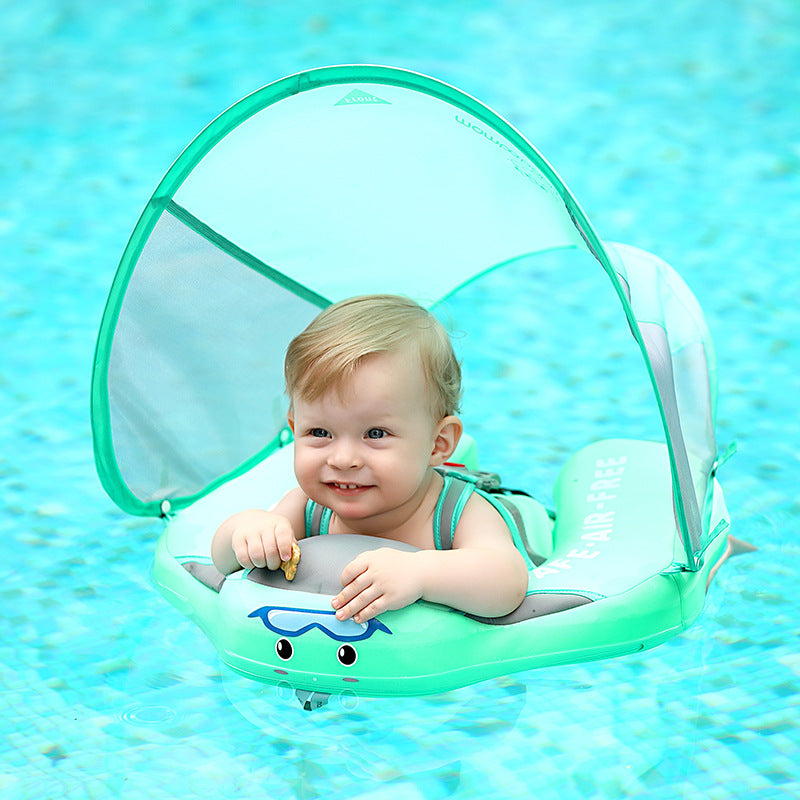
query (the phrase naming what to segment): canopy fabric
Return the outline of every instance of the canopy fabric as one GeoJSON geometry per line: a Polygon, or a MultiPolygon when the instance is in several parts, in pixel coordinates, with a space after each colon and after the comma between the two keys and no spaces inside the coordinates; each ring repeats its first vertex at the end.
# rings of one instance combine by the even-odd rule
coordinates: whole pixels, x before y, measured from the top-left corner
{"type": "Polygon", "coordinates": [[[685,554],[680,566],[694,570],[705,543],[710,476],[716,453],[713,431],[716,377],[711,342],[698,305],[672,268],[644,251],[602,243],[572,195],[538,151],[507,122],[473,98],[435,79],[388,67],[342,66],[309,71],[277,81],[236,103],[201,132],[171,167],[145,208],[122,257],[102,321],[95,358],[92,392],[92,421],[98,474],[111,498],[131,514],[157,514],[186,505],[288,443],[282,364],[286,344],[327,304],[352,295],[379,292],[405,293],[428,306],[477,276],[521,256],[562,248],[579,248],[592,253],[613,284],[648,367],[661,410],[671,461],[677,525],[685,554]]]}

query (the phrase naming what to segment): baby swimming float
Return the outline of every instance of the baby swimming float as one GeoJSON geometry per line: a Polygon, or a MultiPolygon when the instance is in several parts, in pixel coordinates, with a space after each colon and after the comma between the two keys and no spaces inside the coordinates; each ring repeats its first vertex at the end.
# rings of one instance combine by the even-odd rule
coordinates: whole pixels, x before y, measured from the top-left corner
{"type": "Polygon", "coordinates": [[[329,601],[340,590],[343,567],[362,550],[386,546],[413,548],[392,541],[345,535],[321,536],[300,541],[302,555],[295,579],[289,582],[280,570],[254,569],[223,577],[209,561],[210,542],[217,525],[238,508],[280,499],[273,487],[285,485],[292,472],[291,446],[202,499],[170,520],[157,548],[153,577],[165,596],[206,631],[226,664],[246,677],[292,685],[309,704],[346,691],[373,696],[440,692],[521,669],[619,655],[654,646],[689,626],[702,610],[709,570],[724,555],[726,515],[720,490],[716,489],[711,517],[717,530],[708,547],[700,571],[683,570],[676,559],[674,512],[668,495],[650,489],[669,482],[669,462],[664,445],[632,440],[605,440],[588,445],[567,462],[555,487],[555,514],[525,495],[502,495],[523,525],[530,573],[529,592],[521,606],[506,618],[482,619],[424,602],[383,614],[365,624],[336,620],[329,601]]]}
{"type": "Polygon", "coordinates": [[[308,71],[272,83],[230,107],[194,139],[167,172],[142,213],[120,261],[100,327],[92,383],[92,422],[97,469],[107,493],[127,513],[162,517],[167,525],[156,547],[152,576],[166,598],[204,629],[225,663],[242,676],[292,686],[309,708],[335,693],[383,696],[440,692],[518,670],[616,656],[654,646],[688,627],[703,609],[707,583],[716,565],[731,551],[728,516],[716,473],[719,462],[715,440],[716,372],[712,343],[699,305],[677,273],[661,259],[637,248],[604,242],[552,167],[516,129],[477,100],[433,78],[385,66],[341,66],[308,71]],[[286,345],[326,305],[352,295],[379,292],[408,294],[427,306],[518,258],[578,250],[592,269],[605,273],[652,385],[663,434],[661,441],[615,438],[589,442],[566,460],[553,490],[553,508],[547,509],[531,497],[497,488],[479,470],[476,443],[465,437],[454,457],[462,474],[485,488],[521,530],[516,544],[529,564],[529,593],[519,608],[505,617],[487,620],[421,601],[362,624],[335,620],[329,601],[339,591],[341,570],[358,552],[392,544],[371,537],[323,536],[303,540],[297,576],[289,582],[281,571],[246,570],[224,577],[211,565],[210,542],[217,525],[238,509],[272,506],[294,483],[282,367],[286,345]]]}

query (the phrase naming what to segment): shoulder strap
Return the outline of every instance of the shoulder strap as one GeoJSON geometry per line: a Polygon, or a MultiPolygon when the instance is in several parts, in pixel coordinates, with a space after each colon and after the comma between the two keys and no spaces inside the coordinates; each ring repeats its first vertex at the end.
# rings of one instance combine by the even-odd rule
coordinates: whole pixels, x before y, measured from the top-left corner
{"type": "Polygon", "coordinates": [[[531,548],[527,534],[524,519],[519,509],[511,499],[502,495],[490,495],[482,493],[495,507],[504,519],[510,530],[516,547],[525,559],[528,568],[537,567],[544,563],[545,559],[531,548]],[[509,515],[510,519],[503,513],[502,508],[509,515]]]}
{"type": "Polygon", "coordinates": [[[456,527],[467,501],[475,488],[473,483],[451,474],[445,474],[444,479],[444,486],[438,499],[434,514],[434,542],[437,550],[452,550],[453,539],[456,527]]]}
{"type": "Polygon", "coordinates": [[[523,557],[529,570],[544,562],[544,558],[532,551],[528,544],[524,518],[511,497],[484,490],[479,483],[488,477],[494,479],[499,487],[499,477],[491,473],[474,473],[442,472],[445,484],[436,507],[434,518],[434,535],[436,549],[451,549],[455,530],[466,503],[473,491],[487,500],[501,516],[509,530],[515,545],[523,557]]]}
{"type": "Polygon", "coordinates": [[[306,537],[328,534],[332,513],[331,509],[318,504],[309,499],[306,504],[305,511],[305,533],[306,537]]]}

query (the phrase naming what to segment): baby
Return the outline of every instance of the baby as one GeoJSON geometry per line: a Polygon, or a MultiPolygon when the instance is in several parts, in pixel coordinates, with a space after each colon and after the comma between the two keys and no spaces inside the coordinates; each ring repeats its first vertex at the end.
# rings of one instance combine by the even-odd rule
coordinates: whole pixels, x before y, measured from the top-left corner
{"type": "Polygon", "coordinates": [[[463,431],[458,416],[461,374],[448,335],[433,315],[406,297],[371,294],[346,300],[326,308],[288,347],[285,362],[286,387],[291,402],[287,420],[294,434],[294,468],[298,484],[270,511],[254,509],[236,513],[219,527],[212,542],[212,558],[225,575],[241,568],[266,567],[273,570],[291,559],[294,541],[311,534],[306,520],[322,519],[323,533],[367,535],[409,543],[420,549],[412,552],[383,547],[362,553],[345,567],[341,577],[342,590],[331,602],[338,618],[364,622],[387,610],[399,609],[421,598],[485,617],[500,616],[515,610],[525,595],[528,577],[526,566],[499,511],[463,481],[465,501],[449,549],[442,549],[436,517],[445,479],[434,469],[449,460],[463,431]]]}

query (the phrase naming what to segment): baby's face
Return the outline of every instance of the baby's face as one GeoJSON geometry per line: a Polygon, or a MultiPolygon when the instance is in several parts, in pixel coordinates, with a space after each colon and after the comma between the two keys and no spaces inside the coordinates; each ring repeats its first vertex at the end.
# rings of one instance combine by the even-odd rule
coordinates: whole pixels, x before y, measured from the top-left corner
{"type": "Polygon", "coordinates": [[[343,520],[360,521],[402,511],[407,504],[415,502],[427,490],[438,427],[431,412],[422,370],[408,353],[375,354],[366,359],[346,384],[313,401],[294,400],[295,472],[300,486],[309,497],[334,511],[343,520]]]}

